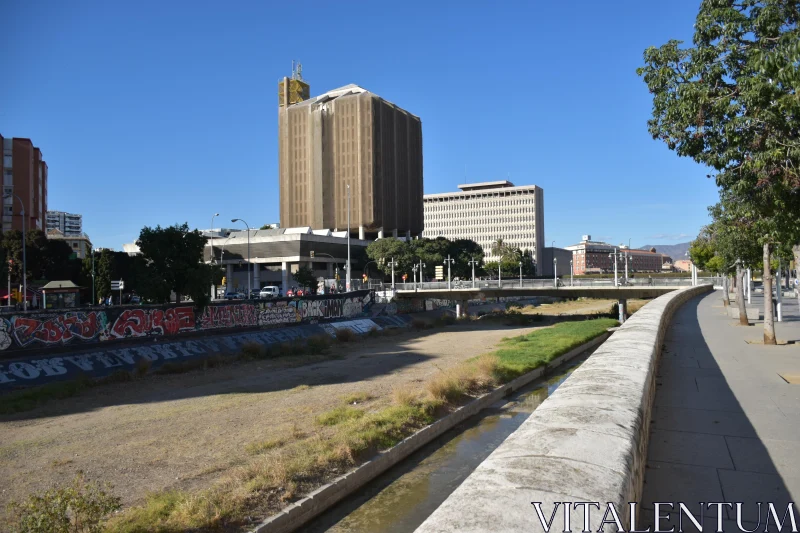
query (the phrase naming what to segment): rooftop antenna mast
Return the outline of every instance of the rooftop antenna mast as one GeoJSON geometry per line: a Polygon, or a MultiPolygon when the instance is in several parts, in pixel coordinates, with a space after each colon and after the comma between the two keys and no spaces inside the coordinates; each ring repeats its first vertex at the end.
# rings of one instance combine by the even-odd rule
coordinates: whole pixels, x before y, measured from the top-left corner
{"type": "Polygon", "coordinates": [[[292,79],[302,81],[302,64],[296,60],[292,60],[292,79]]]}

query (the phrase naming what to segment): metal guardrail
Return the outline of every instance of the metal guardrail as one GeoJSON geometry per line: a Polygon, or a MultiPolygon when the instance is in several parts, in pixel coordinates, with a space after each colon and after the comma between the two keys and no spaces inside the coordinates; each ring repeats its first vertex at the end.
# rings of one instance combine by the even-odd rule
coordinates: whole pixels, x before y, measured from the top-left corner
{"type": "MultiPolygon", "coordinates": [[[[509,279],[500,281],[496,280],[455,281],[449,284],[445,281],[414,283],[396,283],[396,291],[434,290],[507,289],[521,289],[552,288],[556,287],[554,279],[509,279]]],[[[631,278],[626,282],[620,281],[618,287],[686,287],[692,285],[692,278],[631,278]]],[[[584,279],[559,279],[557,288],[582,287],[611,287],[615,285],[613,279],[584,279]]],[[[722,285],[722,278],[715,277],[698,278],[697,285],[707,284],[722,285]]],[[[390,289],[391,285],[387,284],[385,289],[390,289]]]]}

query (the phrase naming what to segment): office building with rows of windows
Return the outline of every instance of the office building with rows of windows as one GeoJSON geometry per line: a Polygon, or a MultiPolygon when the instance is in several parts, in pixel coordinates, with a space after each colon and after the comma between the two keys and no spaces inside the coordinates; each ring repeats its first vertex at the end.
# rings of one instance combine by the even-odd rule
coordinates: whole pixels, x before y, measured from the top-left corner
{"type": "Polygon", "coordinates": [[[492,245],[499,239],[514,248],[531,251],[537,265],[542,265],[544,244],[543,189],[534,185],[526,186],[516,186],[508,180],[459,185],[461,192],[425,195],[423,199],[424,223],[423,237],[434,238],[441,236],[451,240],[460,239],[471,239],[483,247],[486,262],[499,259],[492,255],[492,245]]]}

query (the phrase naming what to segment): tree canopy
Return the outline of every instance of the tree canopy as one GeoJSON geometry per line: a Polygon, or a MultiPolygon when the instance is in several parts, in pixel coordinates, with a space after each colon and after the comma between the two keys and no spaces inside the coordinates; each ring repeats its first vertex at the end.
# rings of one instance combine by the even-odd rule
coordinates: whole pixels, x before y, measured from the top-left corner
{"type": "Polygon", "coordinates": [[[435,276],[435,267],[439,265],[444,266],[445,259],[449,256],[456,261],[451,264],[451,277],[471,278],[472,266],[468,263],[473,259],[478,262],[476,266],[476,275],[481,275],[484,255],[481,246],[471,240],[461,240],[451,241],[442,237],[434,239],[418,239],[407,241],[395,238],[378,239],[368,246],[366,251],[368,258],[376,262],[379,269],[386,275],[390,275],[392,269],[390,261],[394,258],[396,275],[399,279],[404,273],[411,277],[413,267],[421,262],[425,265],[424,270],[424,277],[429,279],[435,276]]]}
{"type": "MultiPolygon", "coordinates": [[[[720,254],[726,264],[738,259],[756,262],[756,257],[751,257],[754,245],[761,245],[765,294],[771,294],[770,258],[774,247],[800,241],[800,53],[800,2],[792,0],[702,0],[696,20],[692,46],[683,46],[682,41],[672,40],[658,48],[651,47],[644,51],[645,65],[637,70],[653,95],[653,111],[647,127],[654,139],[661,139],[673,151],[708,167],[720,190],[721,200],[716,209],[715,225],[725,251],[720,254]],[[724,224],[733,226],[740,234],[734,236],[724,224]]],[[[765,299],[764,343],[775,344],[771,304],[765,299]]]]}
{"type": "Polygon", "coordinates": [[[203,252],[207,239],[199,230],[190,230],[187,223],[164,228],[157,226],[156,228],[144,227],[136,243],[140,250],[143,261],[140,268],[147,269],[140,277],[139,286],[142,297],[158,302],[169,302],[171,292],[175,293],[179,302],[182,295],[189,295],[198,307],[205,307],[210,301],[210,288],[212,280],[217,284],[221,279],[221,269],[203,263],[203,252]]]}

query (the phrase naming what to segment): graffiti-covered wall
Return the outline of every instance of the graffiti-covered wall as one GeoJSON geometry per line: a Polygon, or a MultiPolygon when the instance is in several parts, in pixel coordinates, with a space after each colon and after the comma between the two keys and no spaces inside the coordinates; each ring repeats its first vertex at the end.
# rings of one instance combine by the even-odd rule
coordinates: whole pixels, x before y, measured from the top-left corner
{"type": "Polygon", "coordinates": [[[368,291],[357,291],[342,295],[325,295],[301,298],[288,298],[264,301],[241,301],[211,304],[201,313],[197,313],[192,305],[125,307],[112,307],[100,309],[85,309],[0,316],[0,351],[11,351],[143,337],[177,335],[191,332],[250,327],[260,327],[316,322],[364,315],[372,303],[372,293],[368,291]]]}
{"type": "Polygon", "coordinates": [[[81,376],[101,378],[120,371],[133,371],[144,361],[152,371],[167,363],[178,363],[191,359],[203,359],[213,356],[230,356],[238,354],[244,345],[254,342],[268,346],[273,344],[307,339],[316,335],[336,335],[337,330],[347,328],[357,334],[367,334],[373,329],[408,327],[410,320],[395,316],[391,317],[361,318],[316,324],[306,324],[295,327],[276,328],[268,331],[253,331],[191,339],[175,339],[132,346],[86,345],[84,349],[56,356],[28,354],[21,352],[0,363],[0,393],[27,387],[47,384],[52,382],[74,380],[81,376]]]}

